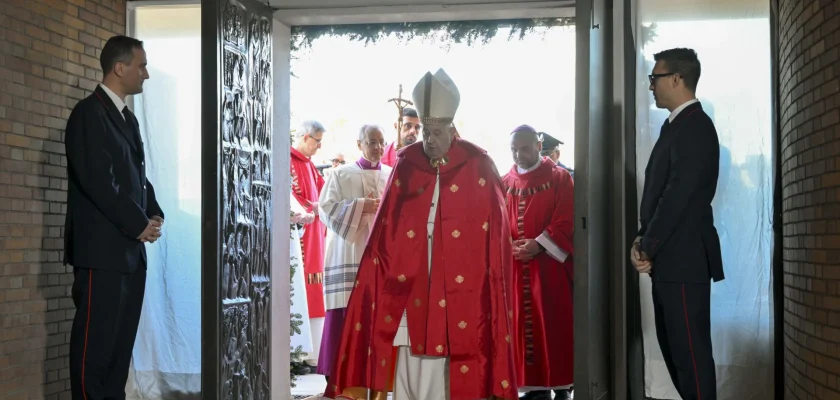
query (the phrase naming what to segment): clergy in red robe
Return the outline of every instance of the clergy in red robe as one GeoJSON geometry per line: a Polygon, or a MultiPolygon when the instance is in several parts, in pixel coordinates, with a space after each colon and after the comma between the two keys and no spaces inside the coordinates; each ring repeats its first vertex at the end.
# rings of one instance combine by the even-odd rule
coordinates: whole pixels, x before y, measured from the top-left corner
{"type": "Polygon", "coordinates": [[[323,286],[324,251],[326,228],[320,221],[318,204],[320,192],[324,184],[324,180],[318,172],[310,159],[321,148],[321,141],[325,130],[322,124],[315,121],[306,121],[296,133],[297,139],[295,146],[291,148],[291,166],[292,194],[302,208],[314,217],[296,218],[304,222],[310,222],[303,227],[304,232],[301,239],[303,257],[302,261],[313,346],[313,353],[306,355],[306,361],[311,365],[317,364],[325,315],[325,306],[323,286]]]}
{"type": "Polygon", "coordinates": [[[416,142],[419,135],[422,130],[422,126],[416,110],[409,107],[405,107],[402,112],[402,122],[401,127],[396,123],[394,123],[394,129],[399,131],[397,140],[388,145],[385,149],[381,162],[385,165],[393,167],[396,163],[397,153],[400,149],[410,145],[416,142]]]}
{"type": "Polygon", "coordinates": [[[325,394],[326,398],[359,399],[384,399],[395,368],[394,399],[419,400],[434,399],[471,400],[493,398],[516,399],[515,357],[511,346],[509,292],[511,240],[501,181],[495,166],[485,151],[466,141],[455,138],[451,123],[459,100],[458,90],[442,70],[434,75],[427,73],[414,89],[413,97],[423,124],[423,142],[409,146],[399,152],[358,270],[356,285],[350,297],[338,357],[325,394]],[[398,348],[396,360],[392,357],[394,346],[398,348]]]}
{"type": "Polygon", "coordinates": [[[556,394],[555,399],[568,399],[573,381],[573,300],[572,292],[573,274],[573,182],[569,173],[549,158],[540,156],[541,142],[536,131],[526,124],[515,129],[511,137],[511,150],[515,164],[503,178],[511,232],[513,238],[514,344],[518,352],[518,380],[521,390],[529,392],[521,399],[536,400],[549,400],[553,389],[556,394]]]}

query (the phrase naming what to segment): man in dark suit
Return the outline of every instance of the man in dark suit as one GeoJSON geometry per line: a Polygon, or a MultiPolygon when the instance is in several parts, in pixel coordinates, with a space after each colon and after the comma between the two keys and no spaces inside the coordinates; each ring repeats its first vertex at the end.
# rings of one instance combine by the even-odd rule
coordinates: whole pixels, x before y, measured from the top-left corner
{"type": "Polygon", "coordinates": [[[711,203],[715,195],[719,169],[719,142],[714,125],[694,96],[701,70],[696,53],[690,49],[671,49],[655,55],[656,64],[649,79],[657,107],[668,109],[671,113],[663,126],[646,168],[643,196],[640,208],[641,229],[631,249],[631,261],[640,273],[649,273],[652,280],[656,330],[660,347],[673,383],[684,400],[716,399],[716,381],[710,329],[710,280],[719,281],[724,278],[719,239],[714,223],[711,203]]]}
{"type": "Polygon", "coordinates": [[[104,75],[103,81],[92,94],[78,103],[68,119],[65,138],[69,187],[65,234],[64,262],[74,267],[75,279],[71,295],[77,310],[72,327],[69,353],[72,398],[88,400],[125,399],[125,387],[144,296],[146,273],[145,243],[153,243],[160,237],[164,214],[156,200],[153,186],[146,178],[143,146],[137,120],[124,104],[125,96],[141,93],[143,82],[149,78],[142,42],[125,36],[116,36],[108,40],[101,53],[100,60],[104,75]]]}
{"type": "Polygon", "coordinates": [[[560,167],[568,171],[573,179],[574,177],[574,170],[559,161],[560,155],[560,146],[564,144],[563,142],[544,132],[539,132],[539,135],[542,140],[543,144],[542,150],[540,151],[540,155],[544,157],[548,157],[560,167]]]}

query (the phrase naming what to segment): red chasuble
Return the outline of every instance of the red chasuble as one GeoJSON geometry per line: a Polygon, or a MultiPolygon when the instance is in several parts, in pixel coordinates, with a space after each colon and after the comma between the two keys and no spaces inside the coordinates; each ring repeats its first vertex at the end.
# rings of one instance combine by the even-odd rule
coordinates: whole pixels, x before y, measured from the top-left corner
{"type": "Polygon", "coordinates": [[[393,142],[387,146],[384,151],[381,160],[380,160],[382,164],[393,167],[396,163],[396,159],[397,151],[395,147],[396,142],[393,142]]]}
{"type": "MultiPolygon", "coordinates": [[[[304,232],[301,241],[309,318],[325,318],[325,308],[323,287],[324,247],[326,229],[317,216],[314,221],[304,227],[304,232]]],[[[298,201],[308,212],[312,211],[312,202],[318,202],[320,192],[324,184],[324,180],[318,172],[311,160],[295,149],[291,147],[291,170],[293,194],[298,201]]]]}
{"type": "Polygon", "coordinates": [[[350,297],[337,361],[325,395],[329,398],[361,388],[388,391],[393,368],[393,342],[405,308],[411,349],[413,355],[450,356],[450,392],[452,400],[497,397],[516,400],[515,359],[511,345],[510,322],[513,316],[508,303],[511,251],[509,230],[502,185],[497,170],[485,151],[468,142],[455,139],[448,154],[448,163],[440,167],[440,191],[434,233],[431,274],[428,263],[427,223],[436,181],[436,172],[423,152],[421,143],[410,145],[399,152],[358,271],[356,286],[350,297]]]}
{"type": "Polygon", "coordinates": [[[514,306],[515,313],[514,342],[517,350],[518,360],[517,380],[520,386],[553,387],[573,384],[573,256],[574,187],[570,174],[545,157],[538,168],[525,174],[519,174],[515,165],[503,178],[511,232],[514,239],[535,239],[544,232],[556,246],[569,255],[562,264],[544,251],[528,262],[513,260],[514,306]]]}

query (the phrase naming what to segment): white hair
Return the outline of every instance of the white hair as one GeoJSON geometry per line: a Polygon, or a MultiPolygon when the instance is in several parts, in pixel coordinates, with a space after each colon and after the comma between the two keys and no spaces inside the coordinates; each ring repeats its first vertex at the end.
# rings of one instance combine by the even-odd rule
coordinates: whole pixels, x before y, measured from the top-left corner
{"type": "Polygon", "coordinates": [[[319,132],[325,132],[325,128],[320,122],[313,120],[306,120],[301,124],[299,129],[295,133],[295,137],[299,139],[307,135],[313,135],[319,132]]]}
{"type": "Polygon", "coordinates": [[[375,130],[377,130],[381,132],[384,132],[380,126],[375,124],[366,124],[361,127],[359,134],[358,140],[361,141],[365,140],[366,136],[371,132],[375,130]]]}

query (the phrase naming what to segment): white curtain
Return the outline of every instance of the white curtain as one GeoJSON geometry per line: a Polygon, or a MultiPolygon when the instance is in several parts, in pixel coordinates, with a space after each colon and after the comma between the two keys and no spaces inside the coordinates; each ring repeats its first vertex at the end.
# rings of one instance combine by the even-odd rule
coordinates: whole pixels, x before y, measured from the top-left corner
{"type": "MultiPolygon", "coordinates": [[[[737,0],[726,3],[714,0],[637,0],[637,177],[637,186],[640,202],[644,179],[644,170],[654,143],[669,112],[656,108],[648,87],[654,54],[667,48],[688,47],[697,50],[702,67],[697,96],[715,123],[721,146],[720,173],[717,194],[713,202],[715,222],[721,241],[726,279],[712,285],[711,326],[719,399],[773,399],[773,364],[772,233],[771,220],[773,190],[771,140],[771,83],[769,5],[767,0],[737,0]]],[[[644,274],[640,284],[645,360],[645,388],[647,396],[657,399],[679,399],[665,366],[655,333],[650,278],[644,274]]]]}
{"type": "Polygon", "coordinates": [[[157,243],[148,246],[148,271],[145,297],[127,390],[128,399],[168,399],[200,398],[201,374],[201,327],[200,220],[201,216],[200,100],[200,6],[137,7],[133,35],[143,41],[147,56],[150,79],[145,82],[143,94],[134,96],[134,112],[138,118],[145,147],[147,176],[154,185],[157,199],[165,213],[163,236],[157,243]]]}

